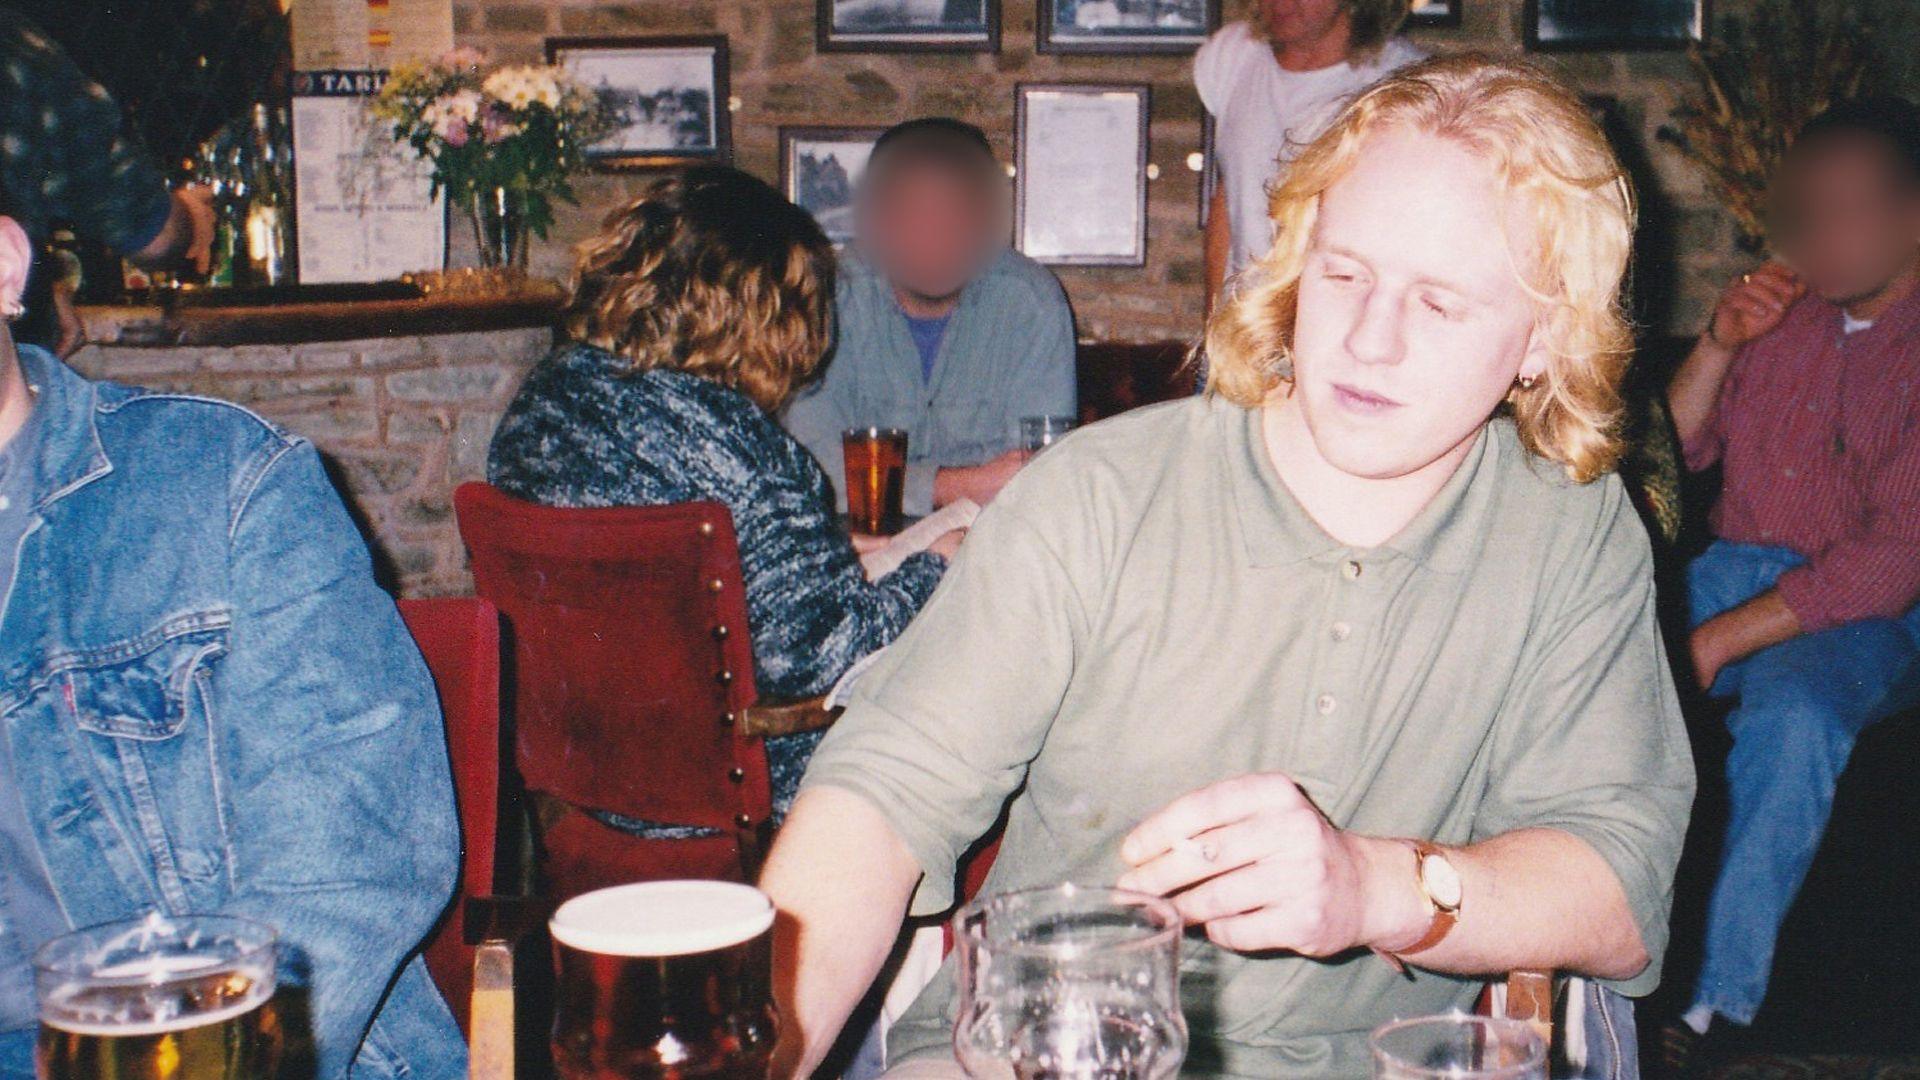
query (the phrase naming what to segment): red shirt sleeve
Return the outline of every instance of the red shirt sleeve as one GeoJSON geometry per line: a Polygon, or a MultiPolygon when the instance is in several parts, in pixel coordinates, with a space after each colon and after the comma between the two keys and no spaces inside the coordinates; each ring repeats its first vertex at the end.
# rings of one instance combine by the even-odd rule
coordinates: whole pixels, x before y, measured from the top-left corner
{"type": "Polygon", "coordinates": [[[1707,422],[1692,439],[1682,438],[1682,456],[1687,469],[1696,472],[1705,470],[1718,463],[1724,451],[1727,428],[1726,419],[1736,395],[1741,371],[1745,364],[1752,347],[1750,343],[1740,349],[1731,363],[1707,422]]]}

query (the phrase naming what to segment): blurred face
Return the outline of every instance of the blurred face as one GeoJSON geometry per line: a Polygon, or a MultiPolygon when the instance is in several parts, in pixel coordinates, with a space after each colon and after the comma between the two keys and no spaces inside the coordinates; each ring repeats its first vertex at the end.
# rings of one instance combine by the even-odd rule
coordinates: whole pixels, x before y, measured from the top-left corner
{"type": "Polygon", "coordinates": [[[1546,349],[1535,345],[1535,307],[1518,275],[1506,236],[1525,237],[1521,218],[1509,213],[1492,167],[1453,142],[1416,132],[1389,130],[1369,136],[1353,169],[1323,195],[1302,278],[1294,340],[1294,397],[1318,453],[1335,469],[1366,480],[1399,478],[1462,455],[1519,376],[1537,377],[1545,371],[1546,349]]]}
{"type": "Polygon", "coordinates": [[[1262,0],[1263,12],[1271,40],[1282,46],[1317,41],[1338,31],[1349,0],[1262,0]]]}
{"type": "Polygon", "coordinates": [[[1920,187],[1902,178],[1889,148],[1872,135],[1842,133],[1826,137],[1789,158],[1773,185],[1770,230],[1777,251],[1800,274],[1812,292],[1830,301],[1845,304],[1870,299],[1913,264],[1920,237],[1920,187]]]}
{"type": "Polygon", "coordinates": [[[944,299],[957,294],[979,270],[998,233],[994,199],[975,178],[959,175],[953,169],[931,165],[906,165],[889,175],[879,189],[869,193],[861,222],[861,248],[894,285],[925,299],[944,299]]]}

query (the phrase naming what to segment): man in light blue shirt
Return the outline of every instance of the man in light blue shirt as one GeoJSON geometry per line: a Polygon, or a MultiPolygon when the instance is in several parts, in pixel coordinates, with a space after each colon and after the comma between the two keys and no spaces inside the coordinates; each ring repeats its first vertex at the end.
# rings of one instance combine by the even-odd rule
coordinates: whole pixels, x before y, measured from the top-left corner
{"type": "Polygon", "coordinates": [[[1073,318],[1063,291],[1049,271],[1007,247],[1007,184],[985,136],[973,126],[945,118],[924,118],[897,125],[877,140],[859,189],[859,253],[845,259],[836,296],[837,344],[823,379],[791,402],[783,418],[790,431],[819,458],[845,504],[841,435],[848,428],[876,426],[904,429],[910,437],[903,510],[913,516],[965,497],[985,505],[1022,464],[1021,418],[1075,414],[1073,318]]]}

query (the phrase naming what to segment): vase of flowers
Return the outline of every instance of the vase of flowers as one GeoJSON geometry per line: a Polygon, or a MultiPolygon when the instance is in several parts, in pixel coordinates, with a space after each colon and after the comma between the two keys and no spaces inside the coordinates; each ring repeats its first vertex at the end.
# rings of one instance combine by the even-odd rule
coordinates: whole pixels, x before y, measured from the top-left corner
{"type": "Polygon", "coordinates": [[[433,190],[469,213],[483,268],[525,270],[529,234],[545,238],[552,223],[554,201],[576,201],[569,179],[587,166],[586,149],[619,128],[622,116],[609,95],[578,83],[556,66],[516,65],[487,70],[483,53],[461,48],[433,62],[397,66],[372,104],[375,116],[391,125],[391,135],[431,164],[433,190]]]}

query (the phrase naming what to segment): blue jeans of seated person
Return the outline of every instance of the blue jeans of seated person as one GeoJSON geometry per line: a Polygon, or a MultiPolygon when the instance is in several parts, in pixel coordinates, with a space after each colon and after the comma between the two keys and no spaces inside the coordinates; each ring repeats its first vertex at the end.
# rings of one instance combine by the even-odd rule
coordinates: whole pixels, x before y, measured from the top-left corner
{"type": "MultiPolygon", "coordinates": [[[[1779,929],[1823,838],[1837,783],[1860,731],[1887,715],[1918,674],[1920,609],[1903,620],[1865,620],[1790,639],[1722,669],[1709,693],[1739,700],[1725,721],[1734,741],[1727,765],[1730,813],[1719,873],[1710,899],[1704,958],[1693,1001],[1727,1020],[1748,1025],[1764,999],[1779,929]]],[[[1805,559],[1784,548],[1716,542],[1687,568],[1691,619],[1695,626],[1771,589],[1780,575],[1805,559]]]]}
{"type": "Polygon", "coordinates": [[[37,1031],[33,1027],[16,1031],[0,1032],[0,1080],[34,1080],[35,1074],[33,1054],[37,1031]]]}

